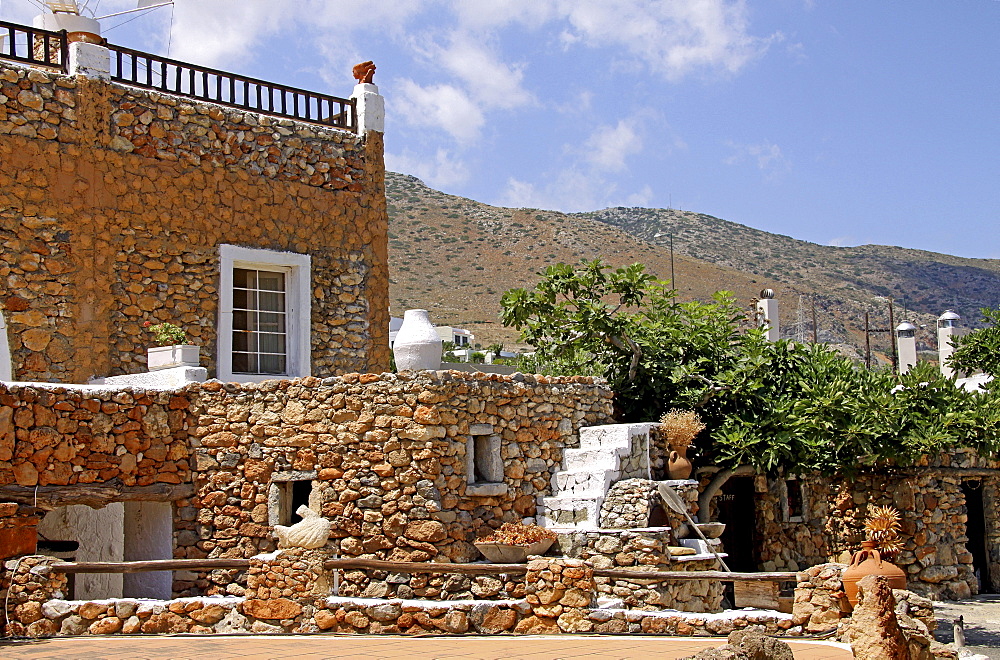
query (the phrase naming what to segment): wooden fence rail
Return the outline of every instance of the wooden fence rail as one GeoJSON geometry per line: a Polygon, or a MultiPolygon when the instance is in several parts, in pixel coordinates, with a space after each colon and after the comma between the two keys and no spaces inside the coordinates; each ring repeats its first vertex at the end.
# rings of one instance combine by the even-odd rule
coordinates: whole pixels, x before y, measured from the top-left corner
{"type": "Polygon", "coordinates": [[[155,560],[124,562],[66,562],[51,564],[53,572],[62,573],[130,573],[175,570],[193,570],[226,569],[234,568],[239,569],[250,568],[250,559],[230,558],[232,559],[191,559],[155,560]]]}
{"type": "MultiPolygon", "coordinates": [[[[522,574],[527,573],[527,564],[454,563],[400,562],[371,559],[354,559],[341,558],[325,560],[324,567],[329,570],[376,570],[399,573],[419,573],[481,575],[522,574]]],[[[174,570],[245,569],[250,566],[250,559],[233,558],[229,559],[183,559],[124,562],[65,562],[53,564],[51,570],[62,573],[128,573],[174,570]]],[[[594,576],[626,580],[640,580],[653,582],[705,580],[752,582],[773,582],[796,581],[798,573],[792,572],[772,572],[748,573],[717,571],[647,571],[616,569],[594,569],[594,576]]]]}

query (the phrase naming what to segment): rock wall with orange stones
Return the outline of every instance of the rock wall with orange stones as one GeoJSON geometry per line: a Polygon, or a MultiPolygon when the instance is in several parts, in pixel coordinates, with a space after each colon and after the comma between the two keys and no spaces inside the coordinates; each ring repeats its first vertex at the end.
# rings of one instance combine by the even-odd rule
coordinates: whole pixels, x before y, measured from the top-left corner
{"type": "Polygon", "coordinates": [[[374,132],[367,136],[229,109],[89,78],[66,76],[0,62],[0,304],[7,322],[15,380],[85,383],[90,377],[145,371],[144,321],[176,323],[187,331],[192,342],[202,346],[202,364],[214,376],[219,296],[219,245],[225,243],[254,248],[310,254],[312,261],[311,373],[319,375],[388,369],[388,322],[387,227],[382,136],[374,132]]]}
{"type": "Polygon", "coordinates": [[[872,506],[892,506],[901,514],[901,540],[903,549],[893,561],[907,573],[908,589],[923,596],[938,599],[964,599],[979,590],[968,533],[969,511],[963,486],[983,493],[988,569],[993,585],[1000,581],[1000,510],[996,503],[1000,487],[1000,473],[997,462],[981,458],[967,449],[921,461],[924,465],[894,473],[858,475],[851,479],[833,479],[815,475],[802,479],[803,513],[801,520],[786,520],[785,508],[787,484],[782,480],[767,479],[767,492],[757,492],[756,508],[761,570],[798,570],[832,561],[848,562],[864,538],[864,521],[872,506]]]}
{"type": "Polygon", "coordinates": [[[15,484],[22,486],[68,486],[119,481],[126,486],[147,486],[158,483],[180,484],[191,480],[190,449],[187,430],[189,398],[184,393],[156,391],[122,391],[80,388],[44,387],[0,384],[0,485],[15,484]]]}
{"type": "MultiPolygon", "coordinates": [[[[189,420],[195,475],[196,496],[177,502],[175,558],[247,558],[276,548],[269,520],[273,483],[286,478],[310,482],[310,505],[333,523],[333,537],[327,546],[341,556],[411,561],[471,561],[480,555],[471,542],[502,523],[535,515],[537,496],[549,493],[552,474],[561,468],[563,450],[578,443],[579,427],[610,423],[613,393],[594,379],[440,371],[392,374],[352,374],[326,379],[305,379],[237,385],[211,382],[186,388],[192,399],[189,420]],[[471,486],[467,459],[474,437],[496,437],[495,451],[502,471],[486,493],[471,486]]],[[[376,572],[344,571],[338,592],[343,596],[429,598],[497,597],[504,593],[502,581],[488,579],[482,584],[466,576],[394,576],[376,572]]],[[[175,574],[174,592],[185,595],[215,594],[245,595],[235,571],[216,571],[210,574],[175,574]]]]}
{"type": "MultiPolygon", "coordinates": [[[[580,427],[611,422],[613,393],[603,384],[589,377],[564,378],[437,371],[361,374],[240,384],[209,381],[174,391],[57,386],[0,385],[0,486],[73,486],[114,482],[130,488],[159,484],[192,484],[195,495],[173,502],[173,545],[175,558],[247,558],[275,549],[273,512],[276,483],[304,480],[310,492],[308,505],[332,521],[334,532],[328,548],[342,556],[421,561],[434,560],[468,561],[479,557],[473,540],[503,523],[535,515],[537,496],[549,493],[553,473],[561,468],[564,448],[578,444],[580,427]],[[468,468],[476,438],[486,438],[500,473],[489,484],[479,484],[468,468]]],[[[509,587],[499,580],[416,576],[401,581],[385,574],[345,571],[339,590],[343,596],[443,598],[497,597],[509,587]]],[[[220,570],[209,573],[174,572],[174,591],[182,595],[246,595],[243,571],[220,570]]]]}

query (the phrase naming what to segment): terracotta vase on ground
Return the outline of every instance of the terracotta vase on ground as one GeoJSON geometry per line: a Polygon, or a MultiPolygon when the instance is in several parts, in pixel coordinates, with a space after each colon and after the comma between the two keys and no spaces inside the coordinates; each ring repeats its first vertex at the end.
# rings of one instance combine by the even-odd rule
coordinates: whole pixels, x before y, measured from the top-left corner
{"type": "Polygon", "coordinates": [[[667,467],[668,475],[671,480],[685,480],[689,478],[693,470],[693,465],[686,455],[687,447],[685,446],[672,447],[669,454],[667,467]]]}
{"type": "Polygon", "coordinates": [[[842,580],[845,593],[852,607],[856,606],[858,601],[857,592],[857,584],[860,579],[868,575],[880,575],[888,578],[890,588],[897,589],[907,589],[906,573],[900,568],[887,560],[883,559],[874,541],[863,541],[861,550],[855,553],[849,566],[844,572],[842,580]]]}

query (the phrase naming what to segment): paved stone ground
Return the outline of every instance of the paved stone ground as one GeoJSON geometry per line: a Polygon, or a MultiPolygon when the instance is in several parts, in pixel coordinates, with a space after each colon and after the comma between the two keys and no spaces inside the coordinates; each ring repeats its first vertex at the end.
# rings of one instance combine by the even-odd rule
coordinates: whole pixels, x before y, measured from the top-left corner
{"type": "Polygon", "coordinates": [[[953,620],[960,616],[964,617],[966,642],[968,650],[985,655],[994,660],[1000,660],[1000,594],[987,594],[960,601],[934,602],[938,625],[935,635],[937,640],[946,643],[953,643],[953,620]]]}
{"type": "MultiPolygon", "coordinates": [[[[686,638],[635,635],[607,636],[570,635],[560,636],[479,636],[427,637],[339,635],[320,635],[222,636],[122,636],[57,638],[42,640],[0,641],[0,657],[4,660],[376,660],[674,660],[692,656],[699,650],[725,645],[725,638],[686,638]]],[[[818,641],[789,640],[796,660],[852,660],[852,654],[844,645],[818,641]]]]}

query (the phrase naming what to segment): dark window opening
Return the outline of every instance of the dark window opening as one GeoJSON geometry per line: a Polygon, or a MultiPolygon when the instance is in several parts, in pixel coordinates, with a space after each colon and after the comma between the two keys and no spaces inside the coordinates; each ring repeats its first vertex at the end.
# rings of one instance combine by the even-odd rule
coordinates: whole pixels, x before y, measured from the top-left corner
{"type": "Polygon", "coordinates": [[[488,483],[492,481],[487,466],[490,461],[490,447],[489,436],[474,436],[474,475],[475,483],[488,483]]]}
{"type": "Polygon", "coordinates": [[[965,498],[967,514],[966,533],[967,538],[966,549],[973,555],[973,569],[979,584],[979,593],[996,593],[995,586],[990,574],[982,484],[981,480],[962,481],[962,491],[965,498]]]}
{"type": "Polygon", "coordinates": [[[293,524],[299,521],[303,518],[295,512],[303,505],[309,507],[309,499],[312,489],[312,481],[292,481],[291,484],[291,504],[290,508],[291,514],[290,521],[293,524]]]}
{"type": "Polygon", "coordinates": [[[790,479],[785,481],[787,496],[787,515],[788,519],[797,518],[802,518],[804,510],[803,505],[802,488],[801,483],[797,480],[790,479]]]}

